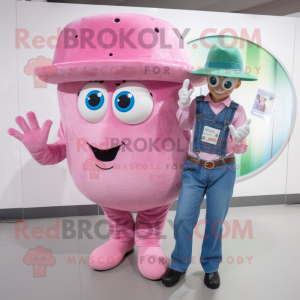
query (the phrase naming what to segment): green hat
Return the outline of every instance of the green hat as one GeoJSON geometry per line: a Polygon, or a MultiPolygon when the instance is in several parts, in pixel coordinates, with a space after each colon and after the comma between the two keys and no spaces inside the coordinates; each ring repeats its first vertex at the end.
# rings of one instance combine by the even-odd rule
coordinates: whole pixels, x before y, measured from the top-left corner
{"type": "Polygon", "coordinates": [[[258,79],[250,74],[249,74],[244,71],[243,62],[241,55],[239,51],[236,47],[228,48],[222,48],[215,45],[210,50],[208,54],[206,63],[204,67],[194,71],[190,74],[202,76],[212,75],[224,77],[229,77],[238,78],[243,81],[254,81],[258,79]]]}

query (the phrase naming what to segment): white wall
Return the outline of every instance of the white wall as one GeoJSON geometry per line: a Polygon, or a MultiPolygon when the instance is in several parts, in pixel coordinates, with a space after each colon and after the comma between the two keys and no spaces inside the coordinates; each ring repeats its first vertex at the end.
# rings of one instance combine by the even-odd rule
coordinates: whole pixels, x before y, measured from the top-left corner
{"type": "Polygon", "coordinates": [[[297,23],[296,27],[294,51],[294,65],[292,75],[295,86],[296,93],[298,97],[297,113],[298,117],[296,120],[295,127],[292,136],[291,136],[288,148],[289,152],[288,159],[287,185],[286,194],[296,194],[300,193],[299,174],[298,169],[300,165],[299,161],[300,147],[299,137],[300,135],[300,103],[299,105],[300,97],[300,88],[299,84],[300,80],[300,72],[299,74],[300,66],[300,19],[297,23]]]}
{"type": "MultiPolygon", "coordinates": [[[[16,51],[13,41],[13,33],[15,25],[11,20],[15,18],[15,12],[11,9],[8,13],[6,8],[5,19],[0,19],[1,28],[9,28],[7,49],[4,55],[8,55],[9,59],[1,55],[5,68],[10,76],[5,76],[6,81],[1,91],[1,100],[6,107],[6,111],[1,111],[1,137],[6,146],[0,148],[3,153],[1,157],[2,175],[0,208],[21,206],[23,196],[23,207],[57,206],[62,205],[93,204],[79,193],[73,183],[65,162],[54,166],[39,166],[22,145],[20,154],[20,143],[7,135],[5,130],[9,127],[15,127],[14,118],[18,113],[24,116],[26,112],[31,110],[35,111],[41,124],[50,117],[54,122],[50,135],[50,142],[55,141],[60,120],[56,92],[56,86],[50,85],[46,88],[33,88],[33,77],[25,74],[23,70],[29,59],[42,55],[47,58],[53,58],[54,50],[47,47],[40,49],[25,49],[22,45],[18,52],[18,70],[19,86],[17,84],[17,71],[16,51]],[[9,86],[13,86],[13,97],[9,91],[9,86]],[[22,183],[20,175],[20,159],[22,168],[22,183]],[[17,92],[19,88],[19,107],[17,92]],[[10,104],[5,101],[9,96],[10,104]]],[[[62,28],[71,21],[79,17],[108,12],[118,12],[137,13],[151,15],[165,20],[176,26],[180,31],[191,27],[188,38],[198,36],[205,28],[214,27],[219,33],[222,29],[230,27],[239,33],[242,28],[246,28],[251,35],[255,28],[260,28],[263,46],[271,50],[281,61],[291,76],[297,76],[299,83],[299,75],[293,73],[296,63],[299,71],[300,64],[299,57],[295,55],[294,42],[297,36],[296,48],[300,51],[300,36],[295,33],[296,24],[299,31],[300,20],[294,18],[220,13],[146,8],[103,6],[46,3],[23,2],[17,2],[17,27],[29,30],[30,38],[39,35],[46,37],[56,34],[58,26],[62,28]]],[[[247,196],[292,193],[300,193],[300,186],[297,182],[296,169],[297,150],[299,143],[295,135],[300,129],[300,124],[297,123],[290,145],[270,167],[252,179],[236,184],[234,196],[247,196]],[[291,180],[286,184],[287,175],[291,180]],[[266,183],[265,178],[273,178],[266,183]]],[[[300,95],[300,87],[296,85],[297,95],[300,95]]]]}
{"type": "Polygon", "coordinates": [[[18,99],[18,92],[17,51],[14,46],[14,42],[16,23],[16,2],[9,0],[1,0],[0,5],[0,34],[1,38],[0,73],[0,97],[1,101],[0,118],[0,137],[1,141],[0,154],[0,208],[13,208],[22,207],[22,195],[21,172],[21,159],[20,152],[21,146],[19,141],[11,138],[7,133],[7,129],[19,112],[18,99]]]}

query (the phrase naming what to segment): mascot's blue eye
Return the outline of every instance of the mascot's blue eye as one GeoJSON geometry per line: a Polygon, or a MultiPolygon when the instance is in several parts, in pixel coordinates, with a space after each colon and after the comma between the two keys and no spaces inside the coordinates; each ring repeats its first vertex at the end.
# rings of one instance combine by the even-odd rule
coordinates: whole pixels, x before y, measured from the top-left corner
{"type": "Polygon", "coordinates": [[[89,82],[83,86],[79,93],[78,98],[78,109],[80,114],[86,122],[95,123],[100,122],[105,116],[107,110],[108,102],[108,95],[107,91],[105,87],[102,83],[96,82],[89,82]]]}
{"type": "Polygon", "coordinates": [[[101,108],[103,106],[104,102],[104,98],[103,93],[98,90],[91,90],[87,95],[85,99],[86,106],[91,110],[97,110],[101,108]]]}
{"type": "Polygon", "coordinates": [[[135,101],[134,97],[132,93],[128,91],[122,91],[116,96],[115,101],[115,106],[119,112],[127,112],[131,110],[133,108],[135,101]]]}

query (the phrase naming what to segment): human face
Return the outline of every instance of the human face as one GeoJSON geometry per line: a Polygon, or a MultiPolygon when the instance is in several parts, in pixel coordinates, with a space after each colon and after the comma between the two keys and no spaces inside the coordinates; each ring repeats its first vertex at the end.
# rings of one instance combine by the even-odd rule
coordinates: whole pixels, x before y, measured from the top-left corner
{"type": "Polygon", "coordinates": [[[208,84],[208,88],[210,92],[212,100],[215,102],[220,102],[226,99],[232,93],[234,89],[238,88],[241,84],[241,80],[240,82],[238,78],[222,77],[213,75],[209,75],[207,76],[208,84]]]}

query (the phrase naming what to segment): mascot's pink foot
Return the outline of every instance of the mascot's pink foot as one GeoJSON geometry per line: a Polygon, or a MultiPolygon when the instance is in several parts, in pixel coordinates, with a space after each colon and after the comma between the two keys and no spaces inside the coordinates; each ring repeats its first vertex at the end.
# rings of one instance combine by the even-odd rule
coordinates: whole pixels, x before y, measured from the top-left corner
{"type": "Polygon", "coordinates": [[[143,276],[147,278],[152,280],[156,280],[161,279],[166,270],[169,266],[168,260],[166,256],[160,247],[138,247],[138,266],[140,271],[143,276]]]}
{"type": "Polygon", "coordinates": [[[89,260],[90,266],[95,270],[107,270],[112,268],[118,265],[122,260],[124,256],[129,254],[133,252],[134,244],[134,239],[127,241],[121,241],[112,239],[95,249],[92,253],[89,260]]]}

